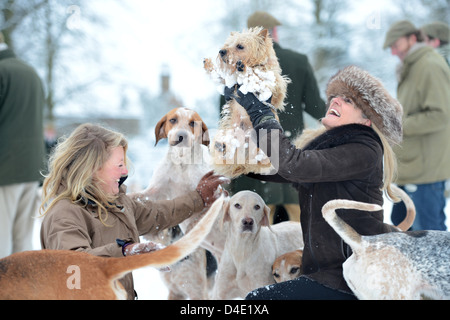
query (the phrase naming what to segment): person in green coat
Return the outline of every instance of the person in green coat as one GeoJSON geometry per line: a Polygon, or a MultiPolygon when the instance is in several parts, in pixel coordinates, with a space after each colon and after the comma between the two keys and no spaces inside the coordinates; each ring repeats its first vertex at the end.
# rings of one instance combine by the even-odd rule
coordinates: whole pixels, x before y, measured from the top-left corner
{"type": "MultiPolygon", "coordinates": [[[[301,54],[291,50],[282,48],[279,43],[277,28],[281,23],[274,17],[267,12],[257,11],[248,17],[247,24],[248,28],[257,27],[261,26],[268,29],[274,42],[274,49],[279,60],[280,65],[283,74],[290,78],[292,82],[288,85],[285,112],[279,113],[280,122],[285,131],[285,135],[292,141],[301,134],[305,126],[304,111],[316,119],[320,119],[325,115],[326,109],[326,105],[321,97],[315,75],[306,55],[301,54]]],[[[233,179],[227,190],[233,194],[243,190],[250,190],[259,194],[269,206],[271,210],[271,221],[276,220],[283,220],[283,213],[290,220],[299,221],[300,215],[300,208],[298,204],[298,195],[295,189],[289,184],[281,184],[270,182],[263,182],[244,176],[233,179]]],[[[225,105],[225,101],[222,96],[221,102],[221,106],[225,105]]]]}
{"type": "Polygon", "coordinates": [[[13,253],[32,249],[32,238],[34,221],[33,217],[37,212],[39,183],[41,179],[40,171],[44,168],[45,152],[45,146],[43,134],[43,114],[45,97],[41,80],[34,69],[19,59],[3,40],[3,35],[0,31],[0,186],[0,258],[4,257],[13,253]]]}
{"type": "MultiPolygon", "coordinates": [[[[445,181],[450,178],[450,71],[444,58],[424,42],[422,33],[409,21],[403,20],[393,24],[387,33],[384,48],[390,48],[393,55],[398,56],[401,62],[397,70],[398,85],[397,92],[397,97],[404,109],[403,120],[403,142],[394,149],[399,161],[397,182],[411,197],[416,207],[416,217],[412,230],[446,230],[444,209],[446,204],[445,193],[445,181]]],[[[394,224],[402,220],[405,214],[404,204],[394,204],[391,218],[394,224]]]]}
{"type": "Polygon", "coordinates": [[[448,65],[450,65],[450,59],[449,61],[450,51],[450,27],[445,22],[436,21],[423,26],[421,29],[425,36],[425,42],[430,46],[436,49],[436,51],[442,55],[446,60],[448,65]]]}

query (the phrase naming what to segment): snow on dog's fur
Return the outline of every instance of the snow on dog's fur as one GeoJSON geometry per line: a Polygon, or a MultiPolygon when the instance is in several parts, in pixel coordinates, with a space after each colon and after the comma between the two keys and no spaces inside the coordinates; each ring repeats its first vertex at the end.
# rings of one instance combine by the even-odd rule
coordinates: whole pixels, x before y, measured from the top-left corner
{"type": "MultiPolygon", "coordinates": [[[[287,77],[282,76],[280,66],[273,47],[273,42],[266,29],[258,28],[253,28],[240,32],[232,32],[220,51],[216,62],[210,59],[204,59],[204,68],[218,85],[218,90],[223,94],[225,86],[231,88],[237,85],[242,93],[253,92],[262,102],[270,99],[274,114],[284,109],[287,85],[290,81],[287,77]]],[[[233,99],[223,106],[219,128],[219,132],[214,138],[210,148],[213,158],[213,163],[216,171],[228,177],[234,177],[251,172],[268,174],[274,169],[266,155],[260,151],[252,140],[253,127],[246,110],[233,99]]]]}
{"type": "Polygon", "coordinates": [[[371,236],[362,236],[340,218],[336,213],[336,209],[357,209],[367,211],[377,211],[383,209],[377,205],[345,200],[333,200],[324,205],[322,212],[325,219],[330,225],[352,249],[353,253],[343,265],[343,275],[349,287],[359,299],[378,300],[382,299],[393,300],[439,299],[450,300],[450,233],[442,231],[428,231],[394,232],[371,236]]]}

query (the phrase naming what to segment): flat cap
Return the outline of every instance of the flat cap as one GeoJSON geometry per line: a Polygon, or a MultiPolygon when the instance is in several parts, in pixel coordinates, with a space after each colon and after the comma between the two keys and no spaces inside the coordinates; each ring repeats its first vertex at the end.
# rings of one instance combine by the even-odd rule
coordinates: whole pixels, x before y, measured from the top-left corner
{"type": "Polygon", "coordinates": [[[410,21],[406,20],[402,20],[393,24],[387,32],[385,42],[383,46],[383,50],[391,46],[401,37],[417,32],[418,30],[410,21]]]}
{"type": "Polygon", "coordinates": [[[448,25],[442,22],[433,22],[422,27],[423,32],[427,35],[440,40],[440,41],[444,41],[448,43],[450,42],[450,29],[448,25]]]}
{"type": "Polygon", "coordinates": [[[261,27],[265,28],[266,29],[271,29],[276,26],[281,25],[281,22],[274,17],[268,13],[263,11],[256,11],[248,18],[247,23],[248,28],[261,27]]]}

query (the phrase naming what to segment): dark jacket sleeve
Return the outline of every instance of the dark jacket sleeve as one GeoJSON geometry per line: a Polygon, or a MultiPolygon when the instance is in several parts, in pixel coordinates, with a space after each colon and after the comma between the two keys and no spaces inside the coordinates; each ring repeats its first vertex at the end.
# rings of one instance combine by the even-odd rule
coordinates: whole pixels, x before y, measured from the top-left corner
{"type": "Polygon", "coordinates": [[[366,142],[360,143],[356,140],[352,143],[322,150],[307,150],[297,149],[283,133],[280,124],[275,120],[270,120],[262,123],[255,127],[257,134],[258,144],[270,158],[273,165],[278,169],[277,174],[281,177],[293,183],[306,183],[343,181],[361,178],[370,173],[377,166],[378,154],[380,146],[376,143],[371,144],[366,142]]]}

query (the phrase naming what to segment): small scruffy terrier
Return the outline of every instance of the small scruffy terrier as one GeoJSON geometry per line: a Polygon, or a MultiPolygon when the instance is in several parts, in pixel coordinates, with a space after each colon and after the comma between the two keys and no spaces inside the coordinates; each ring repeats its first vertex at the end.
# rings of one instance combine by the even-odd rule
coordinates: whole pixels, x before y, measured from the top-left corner
{"type": "MultiPolygon", "coordinates": [[[[225,86],[232,88],[237,85],[243,94],[250,92],[254,93],[259,100],[264,101],[271,99],[270,103],[274,107],[273,112],[277,118],[277,111],[284,111],[287,84],[291,81],[282,74],[278,59],[273,48],[273,42],[266,29],[258,28],[247,29],[242,32],[232,32],[220,51],[215,63],[209,58],[204,60],[204,68],[218,85],[219,92],[223,94],[225,86]]],[[[255,134],[251,121],[246,111],[236,100],[232,99],[225,104],[222,109],[218,135],[214,137],[211,150],[215,171],[228,177],[234,178],[250,172],[264,174],[274,173],[274,168],[269,159],[256,145],[251,136],[255,134]]]]}

